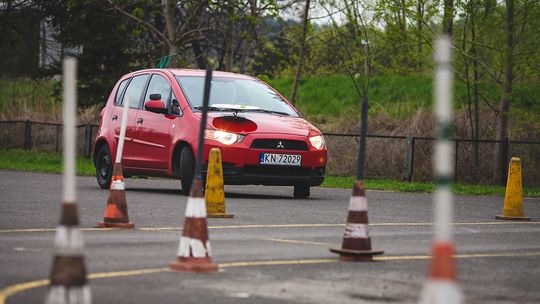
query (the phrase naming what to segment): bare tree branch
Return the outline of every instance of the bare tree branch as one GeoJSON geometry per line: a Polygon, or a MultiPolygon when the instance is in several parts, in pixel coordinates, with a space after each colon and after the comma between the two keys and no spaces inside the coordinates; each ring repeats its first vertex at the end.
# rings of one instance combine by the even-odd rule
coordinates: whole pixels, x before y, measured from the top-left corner
{"type": "Polygon", "coordinates": [[[111,7],[108,9],[110,9],[114,10],[131,19],[138,22],[139,23],[144,26],[158,36],[159,39],[162,44],[166,45],[170,48],[174,48],[174,44],[160,31],[154,26],[150,23],[126,11],[118,6],[119,5],[114,4],[112,0],[107,0],[107,1],[111,7]]]}

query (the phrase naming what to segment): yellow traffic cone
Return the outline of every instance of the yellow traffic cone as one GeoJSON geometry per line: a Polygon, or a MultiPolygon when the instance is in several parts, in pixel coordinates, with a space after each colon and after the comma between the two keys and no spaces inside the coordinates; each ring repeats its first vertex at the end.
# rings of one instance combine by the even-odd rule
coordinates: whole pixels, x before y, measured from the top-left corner
{"type": "Polygon", "coordinates": [[[208,218],[231,218],[235,216],[231,214],[226,213],[224,187],[221,153],[218,148],[212,148],[210,151],[208,165],[206,180],[205,197],[208,218]]]}
{"type": "Polygon", "coordinates": [[[509,166],[508,176],[503,210],[503,214],[495,217],[496,219],[503,220],[515,220],[530,221],[529,217],[524,216],[523,209],[522,175],[521,172],[521,163],[520,159],[516,157],[512,157],[509,166]]]}

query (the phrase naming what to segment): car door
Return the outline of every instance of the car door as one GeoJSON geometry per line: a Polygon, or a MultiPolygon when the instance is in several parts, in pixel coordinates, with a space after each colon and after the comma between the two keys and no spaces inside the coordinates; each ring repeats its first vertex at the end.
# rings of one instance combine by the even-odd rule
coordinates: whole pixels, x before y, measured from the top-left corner
{"type": "MultiPolygon", "coordinates": [[[[143,103],[142,108],[138,110],[135,125],[135,133],[133,142],[135,147],[134,152],[134,158],[139,166],[149,172],[154,172],[158,174],[168,170],[169,158],[169,151],[171,143],[170,127],[172,116],[163,114],[155,113],[146,110],[143,103]]],[[[152,74],[143,102],[145,103],[150,100],[150,95],[155,94],[160,94],[162,100],[166,106],[170,104],[171,94],[171,86],[168,79],[162,75],[158,74],[152,74]]]]}
{"type": "MultiPolygon", "coordinates": [[[[114,128],[110,128],[114,133],[114,137],[117,143],[119,139],[124,106],[129,100],[130,108],[128,111],[128,118],[122,158],[123,167],[130,168],[136,167],[133,156],[134,148],[133,140],[135,133],[135,123],[138,110],[139,109],[143,92],[149,77],[148,73],[141,75],[137,75],[131,78],[124,93],[119,96],[117,94],[117,103],[111,116],[111,124],[114,128]]],[[[116,154],[116,149],[115,151],[111,151],[114,156],[116,154]]],[[[117,149],[117,144],[113,147],[117,149]]],[[[119,93],[121,88],[122,84],[119,88],[119,93]]]]}

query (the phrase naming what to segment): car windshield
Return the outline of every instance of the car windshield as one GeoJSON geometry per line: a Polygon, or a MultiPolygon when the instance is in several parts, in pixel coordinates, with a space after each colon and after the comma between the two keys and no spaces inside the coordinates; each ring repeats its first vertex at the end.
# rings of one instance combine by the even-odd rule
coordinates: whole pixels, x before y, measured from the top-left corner
{"type": "MultiPolygon", "coordinates": [[[[209,104],[209,109],[219,111],[258,111],[293,116],[299,116],[297,112],[282,98],[275,92],[266,85],[255,80],[247,79],[239,79],[220,77],[212,77],[212,83],[209,104]]],[[[177,76],[176,78],[183,90],[192,108],[196,109],[200,109],[202,105],[204,82],[204,77],[192,76],[177,76]]]]}

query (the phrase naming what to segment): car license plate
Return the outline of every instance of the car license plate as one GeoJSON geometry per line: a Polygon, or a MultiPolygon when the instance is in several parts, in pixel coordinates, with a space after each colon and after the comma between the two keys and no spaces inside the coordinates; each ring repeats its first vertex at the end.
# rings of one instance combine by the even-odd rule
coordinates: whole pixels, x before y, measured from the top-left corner
{"type": "Polygon", "coordinates": [[[265,165],[280,165],[295,166],[299,166],[301,165],[301,161],[302,155],[284,154],[261,153],[260,156],[260,164],[265,165]]]}

